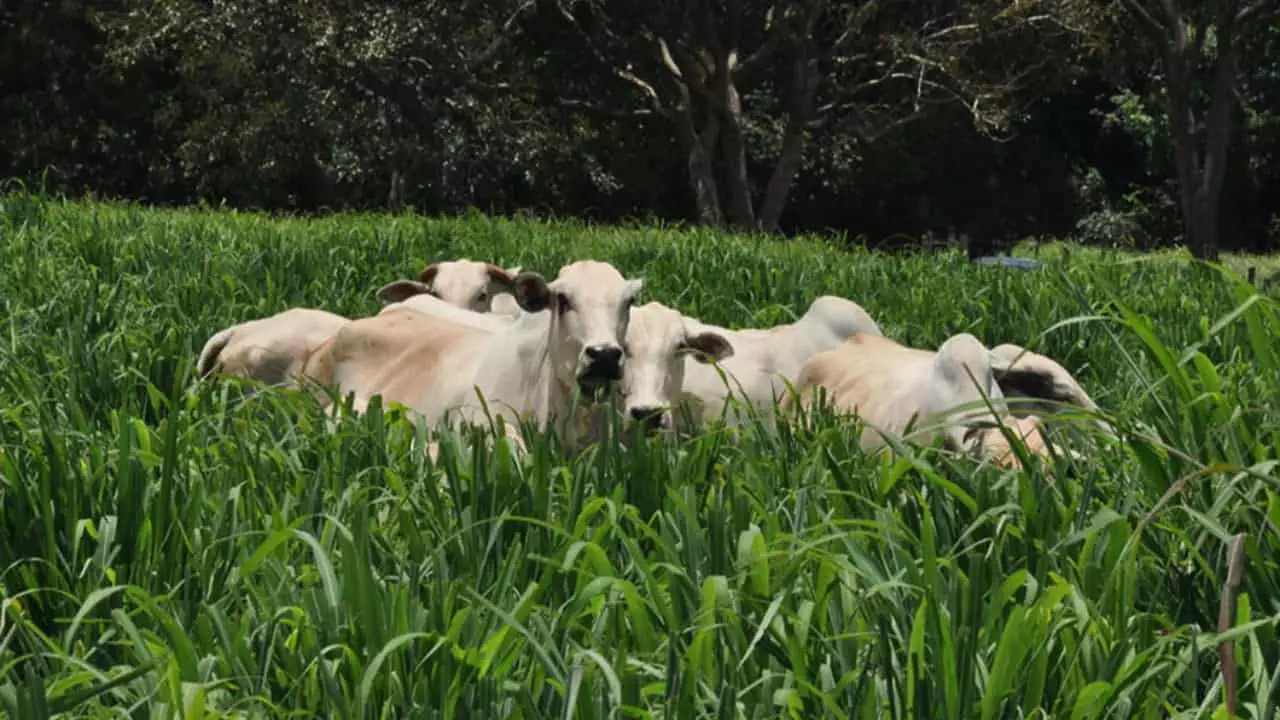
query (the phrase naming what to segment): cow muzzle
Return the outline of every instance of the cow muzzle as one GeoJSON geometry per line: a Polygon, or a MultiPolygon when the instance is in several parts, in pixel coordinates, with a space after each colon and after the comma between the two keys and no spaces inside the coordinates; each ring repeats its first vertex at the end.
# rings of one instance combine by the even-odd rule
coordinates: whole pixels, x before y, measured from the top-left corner
{"type": "Polygon", "coordinates": [[[661,407],[636,406],[629,409],[628,413],[631,425],[642,427],[646,433],[669,429],[671,425],[670,415],[661,407]]]}
{"type": "Polygon", "coordinates": [[[583,370],[580,374],[578,380],[583,390],[596,390],[622,378],[622,364],[623,352],[621,348],[613,345],[597,345],[587,347],[583,352],[583,370]]]}

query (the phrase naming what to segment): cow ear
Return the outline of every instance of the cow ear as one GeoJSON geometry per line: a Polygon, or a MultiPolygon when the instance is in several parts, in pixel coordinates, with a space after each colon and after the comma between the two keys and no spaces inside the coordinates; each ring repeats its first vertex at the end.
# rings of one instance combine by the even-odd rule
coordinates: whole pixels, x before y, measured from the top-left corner
{"type": "Polygon", "coordinates": [[[513,287],[515,298],[520,307],[527,312],[534,313],[547,309],[550,305],[553,293],[545,279],[538,273],[529,271],[520,273],[514,280],[513,287]]]}
{"type": "MultiPolygon", "coordinates": [[[[509,289],[515,284],[515,274],[493,264],[486,264],[486,271],[492,283],[509,289]]],[[[516,269],[517,274],[519,269],[516,269]]]]}
{"type": "Polygon", "coordinates": [[[438,263],[434,263],[427,266],[419,273],[418,280],[425,284],[430,285],[440,270],[440,267],[438,263]]]}
{"type": "Polygon", "coordinates": [[[728,340],[718,333],[707,331],[687,337],[681,346],[682,350],[693,353],[694,357],[698,362],[707,363],[714,361],[722,361],[734,355],[734,349],[728,340]]]}
{"type": "Polygon", "coordinates": [[[626,281],[626,285],[625,294],[628,299],[634,302],[636,298],[642,291],[644,287],[644,280],[641,278],[634,278],[626,281]]]}
{"type": "Polygon", "coordinates": [[[410,297],[417,295],[430,293],[430,287],[424,283],[408,280],[399,280],[384,286],[377,291],[376,296],[385,304],[401,302],[410,297]]]}

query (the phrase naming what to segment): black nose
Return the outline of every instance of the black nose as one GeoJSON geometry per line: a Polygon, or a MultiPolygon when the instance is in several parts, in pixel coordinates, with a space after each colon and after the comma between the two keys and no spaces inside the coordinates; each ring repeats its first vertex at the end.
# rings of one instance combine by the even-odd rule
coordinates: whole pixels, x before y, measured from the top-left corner
{"type": "Polygon", "coordinates": [[[623,352],[620,347],[607,345],[597,345],[585,348],[585,353],[590,365],[590,370],[593,374],[600,373],[616,374],[619,368],[623,352]]]}
{"type": "Polygon", "coordinates": [[[661,408],[655,407],[634,407],[629,410],[629,414],[632,420],[638,423],[643,423],[647,429],[661,428],[664,424],[664,419],[661,408]]]}

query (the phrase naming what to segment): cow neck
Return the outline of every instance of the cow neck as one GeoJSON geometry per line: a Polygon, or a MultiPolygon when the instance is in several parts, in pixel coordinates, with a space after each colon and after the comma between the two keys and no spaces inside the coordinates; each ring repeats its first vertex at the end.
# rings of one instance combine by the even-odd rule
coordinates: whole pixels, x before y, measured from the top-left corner
{"type": "Polygon", "coordinates": [[[515,361],[509,370],[516,378],[517,396],[512,398],[517,415],[530,414],[539,427],[544,424],[547,413],[547,375],[549,348],[548,318],[543,315],[544,311],[537,313],[522,312],[500,342],[511,343],[508,347],[515,361]]]}
{"type": "Polygon", "coordinates": [[[552,351],[555,341],[561,337],[561,316],[553,310],[547,310],[550,315],[545,342],[544,371],[548,376],[542,386],[545,390],[544,405],[547,413],[543,423],[550,424],[554,421],[560,421],[563,429],[571,424],[571,418],[565,417],[569,404],[568,399],[572,397],[573,385],[564,381],[556,366],[558,359],[556,353],[552,351]]]}
{"type": "MultiPolygon", "coordinates": [[[[561,316],[553,311],[547,311],[551,313],[545,342],[546,348],[545,372],[549,374],[543,385],[546,393],[545,402],[546,414],[545,423],[549,425],[554,423],[565,447],[575,446],[582,431],[581,425],[590,419],[589,414],[593,406],[590,400],[581,400],[570,414],[570,401],[574,396],[575,384],[573,380],[566,381],[556,365],[558,355],[552,351],[556,340],[561,337],[561,316]]],[[[570,376],[576,364],[576,354],[565,353],[571,364],[568,369],[570,376]]]]}
{"type": "Polygon", "coordinates": [[[775,360],[775,364],[780,366],[778,372],[797,373],[805,361],[817,353],[839,345],[844,340],[829,323],[825,323],[811,311],[795,322],[775,327],[776,337],[773,347],[786,349],[787,362],[783,363],[775,360]]]}
{"type": "MultiPolygon", "coordinates": [[[[574,387],[572,382],[566,382],[556,368],[555,341],[560,337],[561,323],[557,313],[549,309],[535,313],[523,312],[512,326],[512,336],[515,353],[515,372],[519,372],[520,402],[520,414],[529,413],[538,427],[543,430],[554,422],[558,425],[557,430],[575,437],[564,437],[566,446],[576,441],[578,430],[577,415],[571,416],[567,414],[574,387]]],[[[582,414],[589,420],[592,404],[577,408],[577,413],[582,414]]]]}

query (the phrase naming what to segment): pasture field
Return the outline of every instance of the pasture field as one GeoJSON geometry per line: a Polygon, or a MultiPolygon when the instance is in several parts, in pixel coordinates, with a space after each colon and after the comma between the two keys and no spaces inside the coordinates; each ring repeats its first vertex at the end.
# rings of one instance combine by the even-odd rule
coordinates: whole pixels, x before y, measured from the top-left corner
{"type": "Polygon", "coordinates": [[[1280,611],[1280,310],[1247,284],[1169,253],[1139,258],[1076,250],[1035,272],[969,265],[958,252],[887,256],[834,249],[809,238],[782,242],[651,227],[611,228],[475,217],[447,220],[350,214],[309,221],[200,210],[171,211],[60,201],[17,193],[0,196],[0,706],[12,718],[864,718],[1223,718],[1229,693],[1241,718],[1280,718],[1280,611]],[[530,435],[530,455],[516,460],[477,433],[446,437],[438,464],[427,459],[417,430],[394,408],[327,426],[309,396],[279,392],[244,397],[231,380],[195,381],[194,356],[211,332],[295,305],[365,316],[379,309],[373,290],[434,260],[464,256],[553,274],[570,259],[599,258],[647,281],[643,295],[709,321],[741,327],[788,322],[824,292],[859,301],[890,336],[924,348],[966,330],[990,345],[1013,341],[1052,356],[1074,373],[1116,425],[1120,439],[1078,438],[1083,457],[1010,472],[924,448],[888,459],[859,453],[852,424],[818,414],[806,423],[601,446],[567,457],[550,438],[530,435]],[[1217,634],[1231,537],[1243,533],[1245,570],[1226,635],[1217,634]],[[1231,640],[1234,693],[1225,692],[1219,646],[1231,640]]]}

